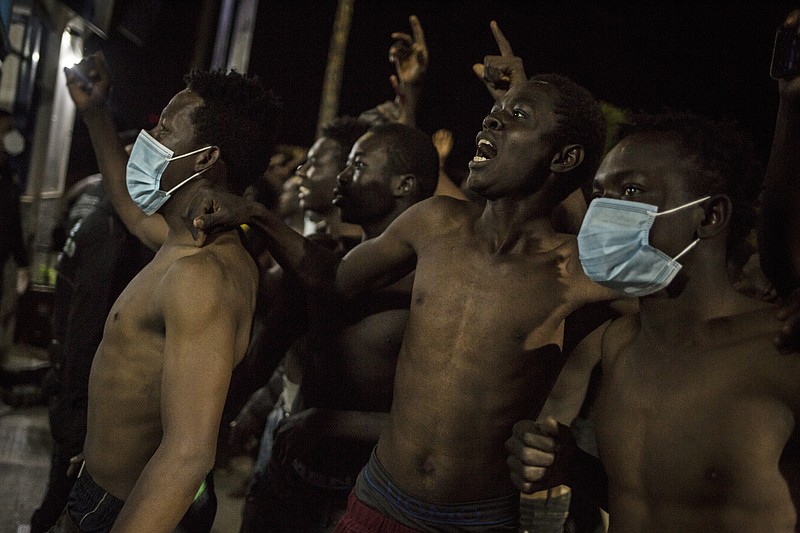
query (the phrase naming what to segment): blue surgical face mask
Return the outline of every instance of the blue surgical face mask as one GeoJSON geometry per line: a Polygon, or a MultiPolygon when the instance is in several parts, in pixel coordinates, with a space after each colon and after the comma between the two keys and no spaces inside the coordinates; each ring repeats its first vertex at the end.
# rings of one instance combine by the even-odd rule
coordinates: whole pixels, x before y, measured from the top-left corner
{"type": "Polygon", "coordinates": [[[168,191],[161,191],[160,186],[161,178],[170,161],[190,156],[203,151],[211,147],[205,147],[177,156],[173,156],[174,152],[161,144],[143,129],[134,144],[126,167],[126,180],[127,188],[132,199],[147,215],[151,215],[158,211],[176,190],[210,168],[208,167],[192,175],[168,191]]]}
{"type": "Polygon", "coordinates": [[[629,296],[643,296],[651,294],[668,286],[681,268],[677,260],[694,247],[699,242],[697,238],[673,259],[649,244],[649,234],[656,217],[672,213],[707,200],[708,196],[660,213],[657,206],[636,202],[606,198],[597,198],[590,203],[578,235],[579,258],[586,275],[595,282],[629,296]]]}

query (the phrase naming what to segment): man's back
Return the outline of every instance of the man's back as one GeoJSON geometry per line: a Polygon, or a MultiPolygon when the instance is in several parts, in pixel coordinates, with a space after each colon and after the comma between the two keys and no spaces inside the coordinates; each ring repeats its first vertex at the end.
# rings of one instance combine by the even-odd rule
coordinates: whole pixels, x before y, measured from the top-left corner
{"type": "Polygon", "coordinates": [[[597,440],[609,478],[609,504],[615,532],[656,531],[794,531],[793,517],[800,500],[800,435],[794,423],[800,411],[800,361],[795,354],[779,354],[772,341],[781,325],[775,318],[775,309],[755,301],[734,314],[709,320],[694,332],[688,331],[684,339],[666,343],[632,316],[621,319],[609,328],[603,350],[604,383],[597,405],[597,440]]]}
{"type": "MultiPolygon", "coordinates": [[[[173,402],[179,413],[190,417],[180,424],[191,424],[191,410],[202,409],[211,391],[200,388],[207,384],[215,392],[218,387],[227,387],[231,369],[244,354],[248,340],[256,290],[257,272],[254,263],[240,243],[238,235],[232,233],[221,236],[212,246],[199,249],[190,244],[170,245],[169,241],[160,249],[153,260],[131,282],[116,301],[107,319],[103,340],[94,359],[89,386],[88,432],[84,452],[88,470],[96,482],[121,499],[127,498],[145,466],[158,448],[174,420],[163,418],[166,402],[173,402]],[[219,346],[203,346],[195,361],[172,336],[184,334],[184,328],[209,339],[221,328],[229,329],[217,341],[230,340],[233,344],[237,360],[216,360],[213,353],[219,346]],[[204,324],[188,325],[172,317],[177,313],[197,313],[197,321],[211,319],[204,324]],[[213,311],[220,295],[224,295],[227,308],[224,314],[213,311]],[[161,389],[166,380],[172,380],[173,390],[161,389]],[[172,375],[177,370],[183,375],[172,375]]],[[[195,347],[203,339],[191,339],[195,347]]]]}

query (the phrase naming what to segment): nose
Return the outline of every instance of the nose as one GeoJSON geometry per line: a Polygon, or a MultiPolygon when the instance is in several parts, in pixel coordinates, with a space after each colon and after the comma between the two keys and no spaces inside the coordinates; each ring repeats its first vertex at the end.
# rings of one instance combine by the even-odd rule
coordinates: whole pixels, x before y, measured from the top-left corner
{"type": "Polygon", "coordinates": [[[484,130],[498,130],[502,128],[503,124],[499,117],[497,112],[492,112],[483,119],[482,126],[484,130]]]}
{"type": "Polygon", "coordinates": [[[341,185],[346,185],[352,183],[353,171],[353,166],[349,164],[337,175],[337,182],[341,185]]]}

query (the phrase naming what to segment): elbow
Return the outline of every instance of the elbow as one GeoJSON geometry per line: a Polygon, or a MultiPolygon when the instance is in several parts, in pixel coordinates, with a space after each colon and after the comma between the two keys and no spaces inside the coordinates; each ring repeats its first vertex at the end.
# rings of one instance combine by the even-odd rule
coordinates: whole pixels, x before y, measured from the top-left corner
{"type": "Polygon", "coordinates": [[[174,465],[181,465],[187,481],[191,480],[191,484],[199,486],[214,466],[216,450],[216,443],[192,442],[180,443],[173,447],[173,453],[170,453],[170,463],[174,465]]]}

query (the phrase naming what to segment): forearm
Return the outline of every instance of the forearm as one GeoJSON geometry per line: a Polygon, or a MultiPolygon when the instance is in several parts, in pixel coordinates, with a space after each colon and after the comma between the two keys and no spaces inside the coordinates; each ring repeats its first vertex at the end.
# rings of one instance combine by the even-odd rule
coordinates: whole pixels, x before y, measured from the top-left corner
{"type": "Polygon", "coordinates": [[[83,120],[87,126],[103,180],[104,187],[117,213],[129,231],[151,249],[157,250],[166,238],[167,229],[165,222],[162,229],[158,229],[157,221],[161,216],[148,217],[133,201],[127,189],[126,180],[126,169],[128,156],[118,137],[113,119],[107,106],[98,104],[83,112],[83,120]],[[153,219],[148,226],[146,220],[153,219]]]}
{"type": "Polygon", "coordinates": [[[795,230],[800,224],[800,155],[795,144],[800,138],[800,101],[787,97],[780,100],[772,148],[767,166],[762,195],[761,219],[759,226],[759,249],[762,268],[781,295],[786,294],[796,287],[800,278],[800,241],[795,230]]]}
{"type": "Polygon", "coordinates": [[[336,254],[330,250],[304,237],[285,224],[278,216],[259,203],[253,202],[247,202],[244,207],[245,211],[241,216],[250,226],[258,229],[264,236],[267,248],[277,263],[286,271],[297,277],[306,288],[315,289],[332,290],[338,261],[336,254]]]}
{"type": "Polygon", "coordinates": [[[172,533],[191,504],[199,488],[213,465],[214,455],[214,444],[210,445],[205,451],[196,446],[193,450],[178,451],[162,444],[143,470],[112,529],[112,533],[136,533],[144,531],[151,533],[172,533]]]}

